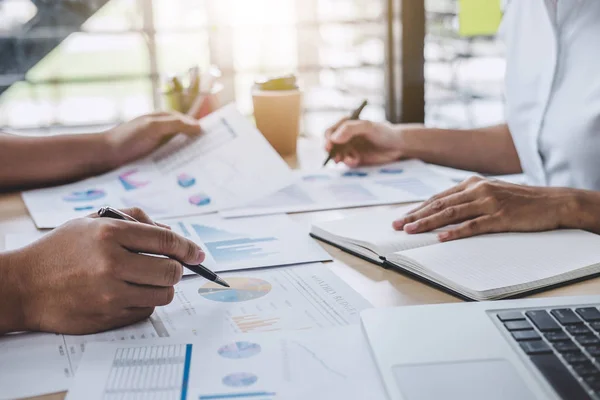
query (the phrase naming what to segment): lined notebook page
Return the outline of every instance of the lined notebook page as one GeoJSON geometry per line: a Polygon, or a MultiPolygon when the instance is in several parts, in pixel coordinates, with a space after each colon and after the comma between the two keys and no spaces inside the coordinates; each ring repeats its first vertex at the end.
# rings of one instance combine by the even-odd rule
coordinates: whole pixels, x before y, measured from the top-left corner
{"type": "MultiPolygon", "coordinates": [[[[333,235],[351,242],[361,242],[371,244],[375,246],[382,252],[382,256],[396,252],[439,243],[436,232],[416,235],[409,235],[401,231],[395,231],[392,227],[393,221],[403,216],[408,211],[414,208],[415,205],[392,209],[388,209],[375,212],[368,212],[344,219],[313,224],[315,228],[325,232],[329,235],[333,235]]],[[[313,233],[318,233],[314,228],[313,233]]]]}
{"type": "Polygon", "coordinates": [[[537,233],[510,233],[485,235],[401,252],[402,256],[412,259],[434,273],[458,285],[477,291],[484,291],[527,283],[548,278],[600,263],[600,236],[577,230],[563,230],[537,233]]]}

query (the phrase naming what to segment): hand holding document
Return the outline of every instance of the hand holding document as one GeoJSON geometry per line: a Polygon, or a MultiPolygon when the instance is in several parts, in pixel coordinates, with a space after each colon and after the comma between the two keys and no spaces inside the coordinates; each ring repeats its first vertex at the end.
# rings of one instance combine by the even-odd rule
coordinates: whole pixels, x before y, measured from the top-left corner
{"type": "Polygon", "coordinates": [[[87,215],[105,206],[116,208],[140,207],[156,219],[209,213],[225,209],[266,196],[290,184],[291,175],[288,167],[261,135],[231,104],[201,120],[202,134],[196,138],[178,136],[146,158],[106,174],[63,186],[24,192],[23,198],[36,225],[40,228],[54,228],[71,219],[87,215]]]}
{"type": "Polygon", "coordinates": [[[359,325],[318,331],[278,332],[221,338],[186,340],[151,340],[134,343],[108,343],[91,345],[82,362],[73,386],[67,395],[68,400],[84,398],[94,400],[117,398],[125,400],[158,396],[162,399],[232,400],[242,398],[268,400],[281,399],[324,399],[360,399],[383,400],[387,398],[366,340],[359,325]]]}

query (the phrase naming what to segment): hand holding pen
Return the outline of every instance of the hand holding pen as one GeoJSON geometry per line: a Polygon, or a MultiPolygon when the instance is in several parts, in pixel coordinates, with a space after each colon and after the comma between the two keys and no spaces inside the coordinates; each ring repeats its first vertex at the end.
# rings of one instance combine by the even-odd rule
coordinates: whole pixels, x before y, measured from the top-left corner
{"type": "Polygon", "coordinates": [[[152,314],[156,308],[171,303],[175,294],[175,286],[183,277],[183,264],[197,264],[204,260],[205,254],[197,244],[155,223],[142,210],[131,208],[122,211],[141,223],[136,223],[106,218],[80,218],[72,220],[47,234],[29,246],[16,250],[11,258],[19,269],[18,281],[8,273],[6,277],[14,288],[18,315],[26,316],[7,326],[10,331],[31,331],[70,334],[82,334],[95,333],[131,324],[143,320],[152,314]]]}
{"type": "MultiPolygon", "coordinates": [[[[184,267],[206,279],[225,287],[231,287],[225,281],[216,274],[209,269],[200,264],[194,265],[187,264],[185,263],[181,263],[184,267]]],[[[98,212],[98,216],[102,218],[109,218],[133,222],[138,223],[136,219],[118,210],[114,209],[110,207],[102,207],[98,212]]]]}
{"type": "Polygon", "coordinates": [[[376,122],[358,119],[360,113],[367,102],[363,102],[359,108],[348,118],[343,119],[328,129],[325,134],[325,149],[330,153],[331,159],[337,163],[342,162],[348,166],[353,168],[361,166],[376,165],[397,161],[403,157],[407,156],[404,143],[404,135],[407,125],[396,125],[386,122],[376,122]]]}
{"type": "MultiPolygon", "coordinates": [[[[336,155],[340,152],[343,146],[339,144],[333,144],[327,158],[322,166],[324,167],[328,164],[330,160],[334,159],[336,155]]],[[[368,103],[365,99],[361,104],[351,115],[348,119],[350,121],[359,120],[361,113],[368,103]]]]}

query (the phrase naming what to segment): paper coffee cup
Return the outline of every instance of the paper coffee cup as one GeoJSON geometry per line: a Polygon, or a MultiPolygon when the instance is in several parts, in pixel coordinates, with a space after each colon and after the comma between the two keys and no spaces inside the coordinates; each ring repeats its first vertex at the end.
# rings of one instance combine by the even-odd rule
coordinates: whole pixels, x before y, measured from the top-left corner
{"type": "Polygon", "coordinates": [[[254,112],[256,123],[258,129],[277,152],[282,156],[288,156],[296,153],[298,137],[299,137],[303,95],[301,90],[262,90],[254,89],[252,93],[253,98],[254,112]]]}

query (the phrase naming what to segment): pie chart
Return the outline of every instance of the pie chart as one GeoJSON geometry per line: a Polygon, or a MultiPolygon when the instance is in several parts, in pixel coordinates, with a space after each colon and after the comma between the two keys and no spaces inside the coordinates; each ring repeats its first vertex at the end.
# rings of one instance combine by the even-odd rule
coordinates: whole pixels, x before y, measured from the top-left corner
{"type": "Polygon", "coordinates": [[[210,204],[211,202],[211,198],[206,195],[202,193],[189,197],[189,203],[196,206],[205,206],[210,204]]]}
{"type": "Polygon", "coordinates": [[[261,352],[261,347],[259,344],[245,341],[238,341],[225,345],[218,349],[218,354],[224,358],[233,359],[239,359],[248,358],[256,355],[261,352]]]}
{"type": "Polygon", "coordinates": [[[262,279],[243,277],[224,278],[231,287],[229,288],[223,287],[215,283],[210,282],[200,287],[198,293],[207,300],[218,302],[241,302],[248,301],[260,298],[268,294],[272,290],[272,285],[268,282],[262,279]]]}

